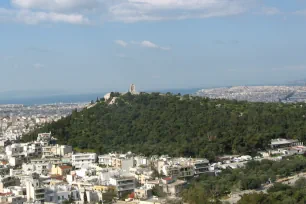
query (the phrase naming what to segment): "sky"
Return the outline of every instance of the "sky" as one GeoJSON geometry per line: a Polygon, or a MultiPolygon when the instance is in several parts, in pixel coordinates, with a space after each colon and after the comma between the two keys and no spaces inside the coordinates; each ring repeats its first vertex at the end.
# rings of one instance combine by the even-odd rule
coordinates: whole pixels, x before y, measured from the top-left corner
{"type": "Polygon", "coordinates": [[[0,0],[0,92],[16,90],[36,90],[41,91],[52,90],[70,92],[87,92],[121,90],[127,90],[131,83],[135,83],[138,90],[185,88],[201,88],[219,86],[283,83],[306,78],[306,0],[301,0],[0,0]]]}

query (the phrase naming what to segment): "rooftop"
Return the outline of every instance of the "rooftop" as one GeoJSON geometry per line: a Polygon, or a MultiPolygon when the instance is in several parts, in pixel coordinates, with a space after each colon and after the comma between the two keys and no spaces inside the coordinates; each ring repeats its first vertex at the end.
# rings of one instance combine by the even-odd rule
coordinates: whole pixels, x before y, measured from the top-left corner
{"type": "Polygon", "coordinates": [[[59,166],[59,168],[64,169],[69,169],[73,167],[66,165],[61,165],[63,166],[59,166]]]}
{"type": "Polygon", "coordinates": [[[276,139],[272,139],[271,141],[271,145],[275,145],[288,144],[299,142],[298,140],[292,139],[287,139],[280,138],[276,139]]]}

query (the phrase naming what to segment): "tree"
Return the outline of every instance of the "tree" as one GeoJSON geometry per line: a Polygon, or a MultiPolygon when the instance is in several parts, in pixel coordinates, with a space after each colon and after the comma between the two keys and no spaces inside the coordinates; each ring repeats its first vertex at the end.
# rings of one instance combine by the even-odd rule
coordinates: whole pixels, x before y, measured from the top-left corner
{"type": "Polygon", "coordinates": [[[163,191],[162,187],[160,186],[154,186],[152,190],[152,194],[155,196],[160,197],[162,198],[167,196],[166,195],[163,191]]]}
{"type": "MultiPolygon", "coordinates": [[[[80,111],[74,110],[72,114],[55,122],[43,126],[24,136],[22,140],[26,142],[37,139],[37,133],[51,131],[59,144],[67,144],[84,151],[92,150],[98,153],[106,153],[110,151],[128,151],[132,150],[136,153],[142,153],[146,155],[166,154],[170,156],[201,157],[207,158],[213,162],[219,154],[253,154],[258,150],[267,148],[271,139],[279,137],[298,138],[306,142],[306,119],[300,116],[305,115],[306,107],[300,107],[296,104],[260,103],[254,103],[202,98],[188,95],[182,96],[172,94],[164,95],[157,93],[142,93],[138,95],[124,94],[113,92],[110,98],[117,97],[117,103],[112,105],[105,103],[97,103],[94,107],[80,111]]],[[[278,173],[282,175],[289,175],[291,167],[286,168],[280,167],[278,173]]]]}
{"type": "Polygon", "coordinates": [[[263,204],[270,203],[267,195],[266,195],[262,193],[258,194],[257,193],[253,193],[251,194],[245,194],[238,202],[238,204],[263,204]]]}
{"type": "Polygon", "coordinates": [[[298,189],[306,188],[306,178],[302,177],[300,178],[295,182],[294,187],[298,189]]]}

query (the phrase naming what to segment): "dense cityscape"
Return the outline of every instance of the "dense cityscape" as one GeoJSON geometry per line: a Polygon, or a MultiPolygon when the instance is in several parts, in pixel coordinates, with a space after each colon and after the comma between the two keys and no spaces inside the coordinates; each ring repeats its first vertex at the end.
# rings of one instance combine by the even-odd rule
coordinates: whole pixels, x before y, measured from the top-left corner
{"type": "Polygon", "coordinates": [[[81,103],[77,104],[57,104],[35,105],[30,106],[7,104],[9,105],[0,105],[0,138],[6,140],[19,140],[22,136],[24,134],[28,133],[34,129],[46,123],[50,123],[50,122],[59,120],[60,118],[65,117],[70,114],[74,110],[82,110],[89,103],[81,103]]]}
{"type": "MultiPolygon", "coordinates": [[[[0,169],[1,173],[0,180],[0,203],[73,203],[128,203],[151,204],[183,203],[180,195],[190,179],[203,175],[217,176],[224,170],[242,168],[250,161],[256,161],[267,160],[278,161],[293,155],[301,155],[306,152],[306,148],[299,140],[276,139],[271,141],[271,150],[259,152],[259,156],[253,157],[246,155],[236,155],[220,156],[217,162],[213,163],[204,158],[175,158],[164,155],[147,157],[130,152],[126,153],[112,153],[101,155],[94,153],[76,153],[71,146],[54,144],[52,133],[40,133],[35,141],[27,143],[13,143],[8,140],[1,140],[1,151],[0,155],[2,163],[0,169]]],[[[239,195],[253,191],[240,191],[223,201],[235,203],[240,199],[239,195]]],[[[272,186],[270,178],[262,187],[264,192],[272,186]]],[[[288,182],[288,179],[279,179],[279,182],[288,182]]]]}
{"type": "Polygon", "coordinates": [[[282,102],[286,103],[299,102],[306,102],[306,86],[238,86],[236,87],[223,88],[203,89],[198,91],[195,95],[200,96],[216,99],[223,99],[243,101],[258,102],[282,102]]]}

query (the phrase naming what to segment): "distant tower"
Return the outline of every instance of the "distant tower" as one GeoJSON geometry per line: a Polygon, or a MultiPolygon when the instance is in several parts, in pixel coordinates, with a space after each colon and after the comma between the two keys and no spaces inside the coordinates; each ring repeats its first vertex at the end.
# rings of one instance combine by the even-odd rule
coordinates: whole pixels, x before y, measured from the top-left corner
{"type": "Polygon", "coordinates": [[[136,90],[136,86],[133,84],[131,84],[129,90],[130,93],[133,94],[137,94],[136,90]]]}

